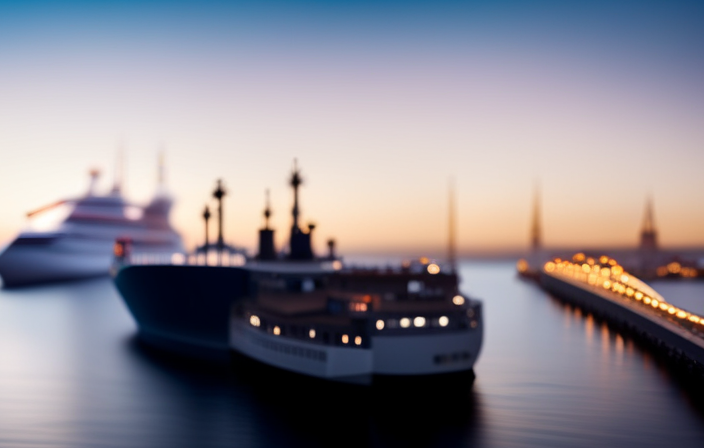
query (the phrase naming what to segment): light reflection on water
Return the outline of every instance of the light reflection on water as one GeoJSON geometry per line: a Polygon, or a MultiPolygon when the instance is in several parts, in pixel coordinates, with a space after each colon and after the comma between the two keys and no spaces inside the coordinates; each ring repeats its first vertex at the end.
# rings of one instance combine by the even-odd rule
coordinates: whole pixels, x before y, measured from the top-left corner
{"type": "Polygon", "coordinates": [[[477,366],[475,383],[455,388],[436,388],[420,396],[417,388],[390,390],[347,388],[280,375],[245,364],[221,365],[177,358],[143,346],[135,336],[136,327],[108,279],[0,292],[0,446],[113,446],[117,447],[190,446],[542,446],[700,446],[704,437],[704,413],[693,402],[693,392],[633,341],[592,316],[549,297],[533,285],[515,278],[513,262],[503,263],[461,263],[463,290],[484,301],[485,341],[477,366]]]}

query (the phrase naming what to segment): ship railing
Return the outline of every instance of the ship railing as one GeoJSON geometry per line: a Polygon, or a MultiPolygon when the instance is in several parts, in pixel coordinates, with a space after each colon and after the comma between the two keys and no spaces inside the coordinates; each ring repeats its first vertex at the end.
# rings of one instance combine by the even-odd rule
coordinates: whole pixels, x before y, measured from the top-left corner
{"type": "Polygon", "coordinates": [[[246,259],[243,254],[227,253],[219,254],[212,252],[207,255],[202,253],[196,254],[189,254],[178,252],[169,253],[163,252],[153,252],[146,251],[142,252],[134,252],[115,257],[118,262],[124,265],[175,265],[198,266],[241,266],[245,264],[246,259]]]}

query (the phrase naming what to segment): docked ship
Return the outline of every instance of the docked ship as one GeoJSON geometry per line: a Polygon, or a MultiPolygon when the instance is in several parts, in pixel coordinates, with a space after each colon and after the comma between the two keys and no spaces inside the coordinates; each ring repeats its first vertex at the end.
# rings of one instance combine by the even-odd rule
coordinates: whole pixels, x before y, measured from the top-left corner
{"type": "Polygon", "coordinates": [[[268,204],[264,214],[267,224],[259,232],[259,251],[242,265],[232,266],[226,254],[218,254],[217,265],[209,265],[206,254],[190,254],[176,264],[132,263],[133,253],[123,242],[118,242],[114,278],[115,284],[138,325],[141,338],[156,345],[194,354],[234,353],[271,367],[309,376],[347,382],[368,383],[379,377],[399,376],[414,377],[438,377],[444,374],[471,373],[481,349],[483,333],[481,302],[461,293],[453,262],[443,266],[425,258],[396,267],[366,268],[347,266],[336,256],[332,240],[327,255],[317,257],[311,245],[312,225],[306,231],[299,226],[298,189],[301,183],[299,171],[295,167],[290,181],[294,191],[293,221],[287,251],[277,254],[274,244],[274,231],[267,225],[270,214],[268,204]]]}
{"type": "Polygon", "coordinates": [[[78,198],[62,200],[28,213],[28,226],[0,254],[0,276],[5,287],[9,287],[108,275],[113,258],[113,246],[117,238],[130,238],[133,248],[157,255],[167,256],[185,251],[180,235],[169,224],[169,215],[173,200],[164,186],[163,166],[160,162],[158,188],[152,200],[146,205],[138,205],[128,202],[121,193],[121,187],[117,180],[109,194],[96,193],[99,170],[90,171],[90,184],[86,193],[78,198]]]}

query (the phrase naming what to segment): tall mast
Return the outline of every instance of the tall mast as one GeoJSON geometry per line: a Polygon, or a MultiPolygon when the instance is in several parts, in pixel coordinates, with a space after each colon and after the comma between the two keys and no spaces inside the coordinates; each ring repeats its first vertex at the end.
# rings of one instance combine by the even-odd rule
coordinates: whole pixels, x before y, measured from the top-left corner
{"type": "Polygon", "coordinates": [[[222,185],[221,179],[218,179],[216,189],[213,193],[213,197],[218,200],[218,237],[217,241],[218,253],[218,259],[220,260],[224,246],[223,231],[223,213],[222,200],[226,193],[225,189],[222,185]]]}
{"type": "Polygon", "coordinates": [[[455,233],[456,229],[455,220],[455,201],[454,182],[451,178],[449,188],[449,202],[448,241],[448,261],[452,273],[456,273],[456,237],[455,233]]]}
{"type": "Polygon", "coordinates": [[[270,198],[269,189],[267,189],[266,192],[266,204],[264,212],[265,224],[265,230],[269,230],[269,222],[271,214],[272,214],[270,204],[270,198]]]}
{"type": "Polygon", "coordinates": [[[292,235],[300,232],[298,221],[299,215],[298,194],[298,190],[299,186],[303,184],[303,180],[297,167],[297,161],[298,160],[294,159],[294,166],[290,180],[290,184],[293,188],[294,194],[294,203],[292,211],[293,219],[292,229],[291,231],[292,235]]]}

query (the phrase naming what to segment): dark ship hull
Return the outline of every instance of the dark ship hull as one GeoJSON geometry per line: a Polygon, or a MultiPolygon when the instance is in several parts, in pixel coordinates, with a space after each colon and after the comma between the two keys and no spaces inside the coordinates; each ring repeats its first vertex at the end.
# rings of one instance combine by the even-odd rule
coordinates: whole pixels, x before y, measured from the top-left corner
{"type": "Polygon", "coordinates": [[[115,268],[114,283],[138,326],[141,337],[151,343],[182,352],[208,356],[226,356],[228,349],[230,309],[233,303],[248,294],[248,275],[246,270],[238,267],[224,267],[177,265],[126,265],[115,268]]]}

